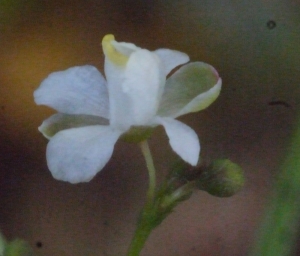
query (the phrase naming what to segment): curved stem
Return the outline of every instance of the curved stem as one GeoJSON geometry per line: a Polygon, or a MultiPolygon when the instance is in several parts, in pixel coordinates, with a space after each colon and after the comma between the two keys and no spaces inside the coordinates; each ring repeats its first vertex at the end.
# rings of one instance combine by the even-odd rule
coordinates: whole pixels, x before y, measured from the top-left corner
{"type": "Polygon", "coordinates": [[[145,141],[140,142],[140,146],[144,157],[146,162],[147,170],[148,168],[149,182],[149,186],[147,194],[148,200],[148,201],[152,201],[153,200],[155,195],[156,179],[156,173],[155,169],[154,164],[149,146],[147,140],[143,140],[145,141]]]}
{"type": "Polygon", "coordinates": [[[153,226],[150,220],[149,216],[151,216],[151,214],[147,213],[147,206],[146,206],[143,211],[133,238],[130,245],[127,256],[138,256],[143,248],[145,243],[151,232],[153,228],[153,226]]]}
{"type": "Polygon", "coordinates": [[[144,245],[147,239],[155,225],[153,225],[153,216],[155,219],[155,214],[156,214],[154,206],[155,193],[156,185],[156,180],[155,169],[150,149],[147,140],[140,142],[140,146],[144,157],[146,162],[147,167],[149,176],[149,185],[147,195],[147,200],[145,205],[140,216],[139,222],[132,241],[129,248],[127,256],[138,256],[144,245]]]}

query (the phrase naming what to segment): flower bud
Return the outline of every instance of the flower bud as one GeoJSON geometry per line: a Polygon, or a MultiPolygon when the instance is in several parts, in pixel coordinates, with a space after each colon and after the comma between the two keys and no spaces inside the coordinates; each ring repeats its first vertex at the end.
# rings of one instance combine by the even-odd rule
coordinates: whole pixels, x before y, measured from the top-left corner
{"type": "Polygon", "coordinates": [[[202,172],[196,183],[198,188],[207,192],[212,195],[219,197],[229,197],[235,194],[243,187],[244,183],[244,176],[242,168],[238,165],[232,162],[228,159],[219,159],[212,162],[208,167],[204,167],[202,172]]]}

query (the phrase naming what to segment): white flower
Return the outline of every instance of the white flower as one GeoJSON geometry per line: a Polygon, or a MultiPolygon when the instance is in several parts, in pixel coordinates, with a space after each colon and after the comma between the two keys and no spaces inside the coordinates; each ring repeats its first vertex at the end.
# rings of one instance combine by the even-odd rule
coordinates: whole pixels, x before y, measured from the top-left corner
{"type": "Polygon", "coordinates": [[[56,109],[59,113],[55,114],[43,122],[39,129],[49,140],[46,154],[48,166],[54,178],[73,183],[90,181],[105,165],[111,157],[116,141],[121,137],[132,137],[132,133],[140,132],[140,139],[145,139],[152,127],[162,125],[167,133],[172,149],[183,159],[193,165],[197,164],[200,151],[198,136],[190,127],[175,119],[179,116],[204,109],[216,99],[221,89],[221,80],[214,68],[207,64],[200,62],[190,63],[182,67],[167,79],[167,74],[176,67],[189,61],[189,57],[183,53],[167,49],[159,49],[153,52],[138,47],[130,43],[116,42],[113,35],[106,35],[103,39],[102,44],[105,57],[105,79],[95,67],[86,65],[52,73],[45,79],[34,93],[35,102],[56,109]]]}

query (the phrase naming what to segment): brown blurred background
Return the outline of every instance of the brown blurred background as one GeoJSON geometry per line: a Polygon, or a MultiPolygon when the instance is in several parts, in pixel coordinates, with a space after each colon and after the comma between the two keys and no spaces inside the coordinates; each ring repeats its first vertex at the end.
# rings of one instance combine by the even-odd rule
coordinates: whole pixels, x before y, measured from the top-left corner
{"type": "MultiPolygon", "coordinates": [[[[150,237],[141,256],[218,256],[246,255],[252,243],[279,165],[282,159],[299,108],[300,54],[300,1],[284,0],[245,1],[201,0],[127,0],[44,1],[32,0],[0,1],[0,227],[7,238],[21,237],[30,242],[38,255],[50,256],[117,256],[124,255],[134,231],[137,216],[144,202],[148,179],[142,155],[136,145],[118,142],[111,161],[90,183],[74,185],[54,180],[46,167],[45,152],[47,141],[36,129],[54,110],[34,105],[32,93],[49,73],[76,65],[91,64],[103,70],[102,36],[112,32],[118,41],[132,42],[147,49],[168,48],[180,50],[190,55],[192,61],[199,60],[209,63],[217,69],[223,79],[223,88],[220,98],[207,110],[180,118],[195,129],[200,138],[203,158],[209,160],[218,157],[229,158],[244,167],[247,180],[244,189],[234,197],[226,199],[215,198],[203,192],[195,193],[190,199],[179,206],[150,237]]],[[[150,142],[160,181],[174,158],[163,129],[158,128],[150,142]]]]}

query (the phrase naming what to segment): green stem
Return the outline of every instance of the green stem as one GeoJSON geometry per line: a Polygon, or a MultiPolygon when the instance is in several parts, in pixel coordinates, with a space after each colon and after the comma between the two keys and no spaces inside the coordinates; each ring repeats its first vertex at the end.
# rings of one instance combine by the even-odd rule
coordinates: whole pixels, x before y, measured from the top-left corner
{"type": "Polygon", "coordinates": [[[148,201],[153,201],[155,195],[156,179],[155,173],[156,173],[155,169],[154,164],[149,146],[147,140],[143,140],[145,141],[140,142],[140,146],[144,157],[145,158],[146,164],[148,170],[149,180],[149,186],[147,194],[148,198],[148,201]]]}
{"type": "Polygon", "coordinates": [[[151,221],[151,206],[147,207],[147,204],[144,208],[140,219],[136,230],[132,241],[131,242],[128,252],[127,256],[138,256],[143,248],[145,243],[151,232],[154,227],[154,226],[151,221]]]}
{"type": "Polygon", "coordinates": [[[165,194],[164,198],[165,199],[161,201],[160,205],[161,207],[166,209],[171,207],[172,208],[176,205],[181,201],[183,201],[189,198],[195,188],[196,183],[193,181],[189,182],[188,182],[175,190],[167,196],[165,194]]]}
{"type": "Polygon", "coordinates": [[[152,223],[154,218],[155,220],[156,212],[154,205],[154,203],[156,184],[156,180],[155,169],[154,164],[149,146],[147,140],[140,142],[140,146],[144,157],[146,162],[147,167],[149,176],[149,185],[147,195],[147,201],[144,207],[139,220],[137,228],[134,235],[133,239],[129,248],[127,256],[138,256],[143,248],[146,241],[152,230],[156,226],[152,223]]]}
{"type": "Polygon", "coordinates": [[[292,138],[292,142],[288,150],[286,158],[282,166],[281,172],[278,178],[275,188],[275,194],[271,199],[263,222],[255,245],[251,254],[253,256],[288,256],[293,255],[294,250],[299,228],[300,212],[300,203],[299,201],[300,187],[300,123],[299,121],[296,132],[292,138]]]}

